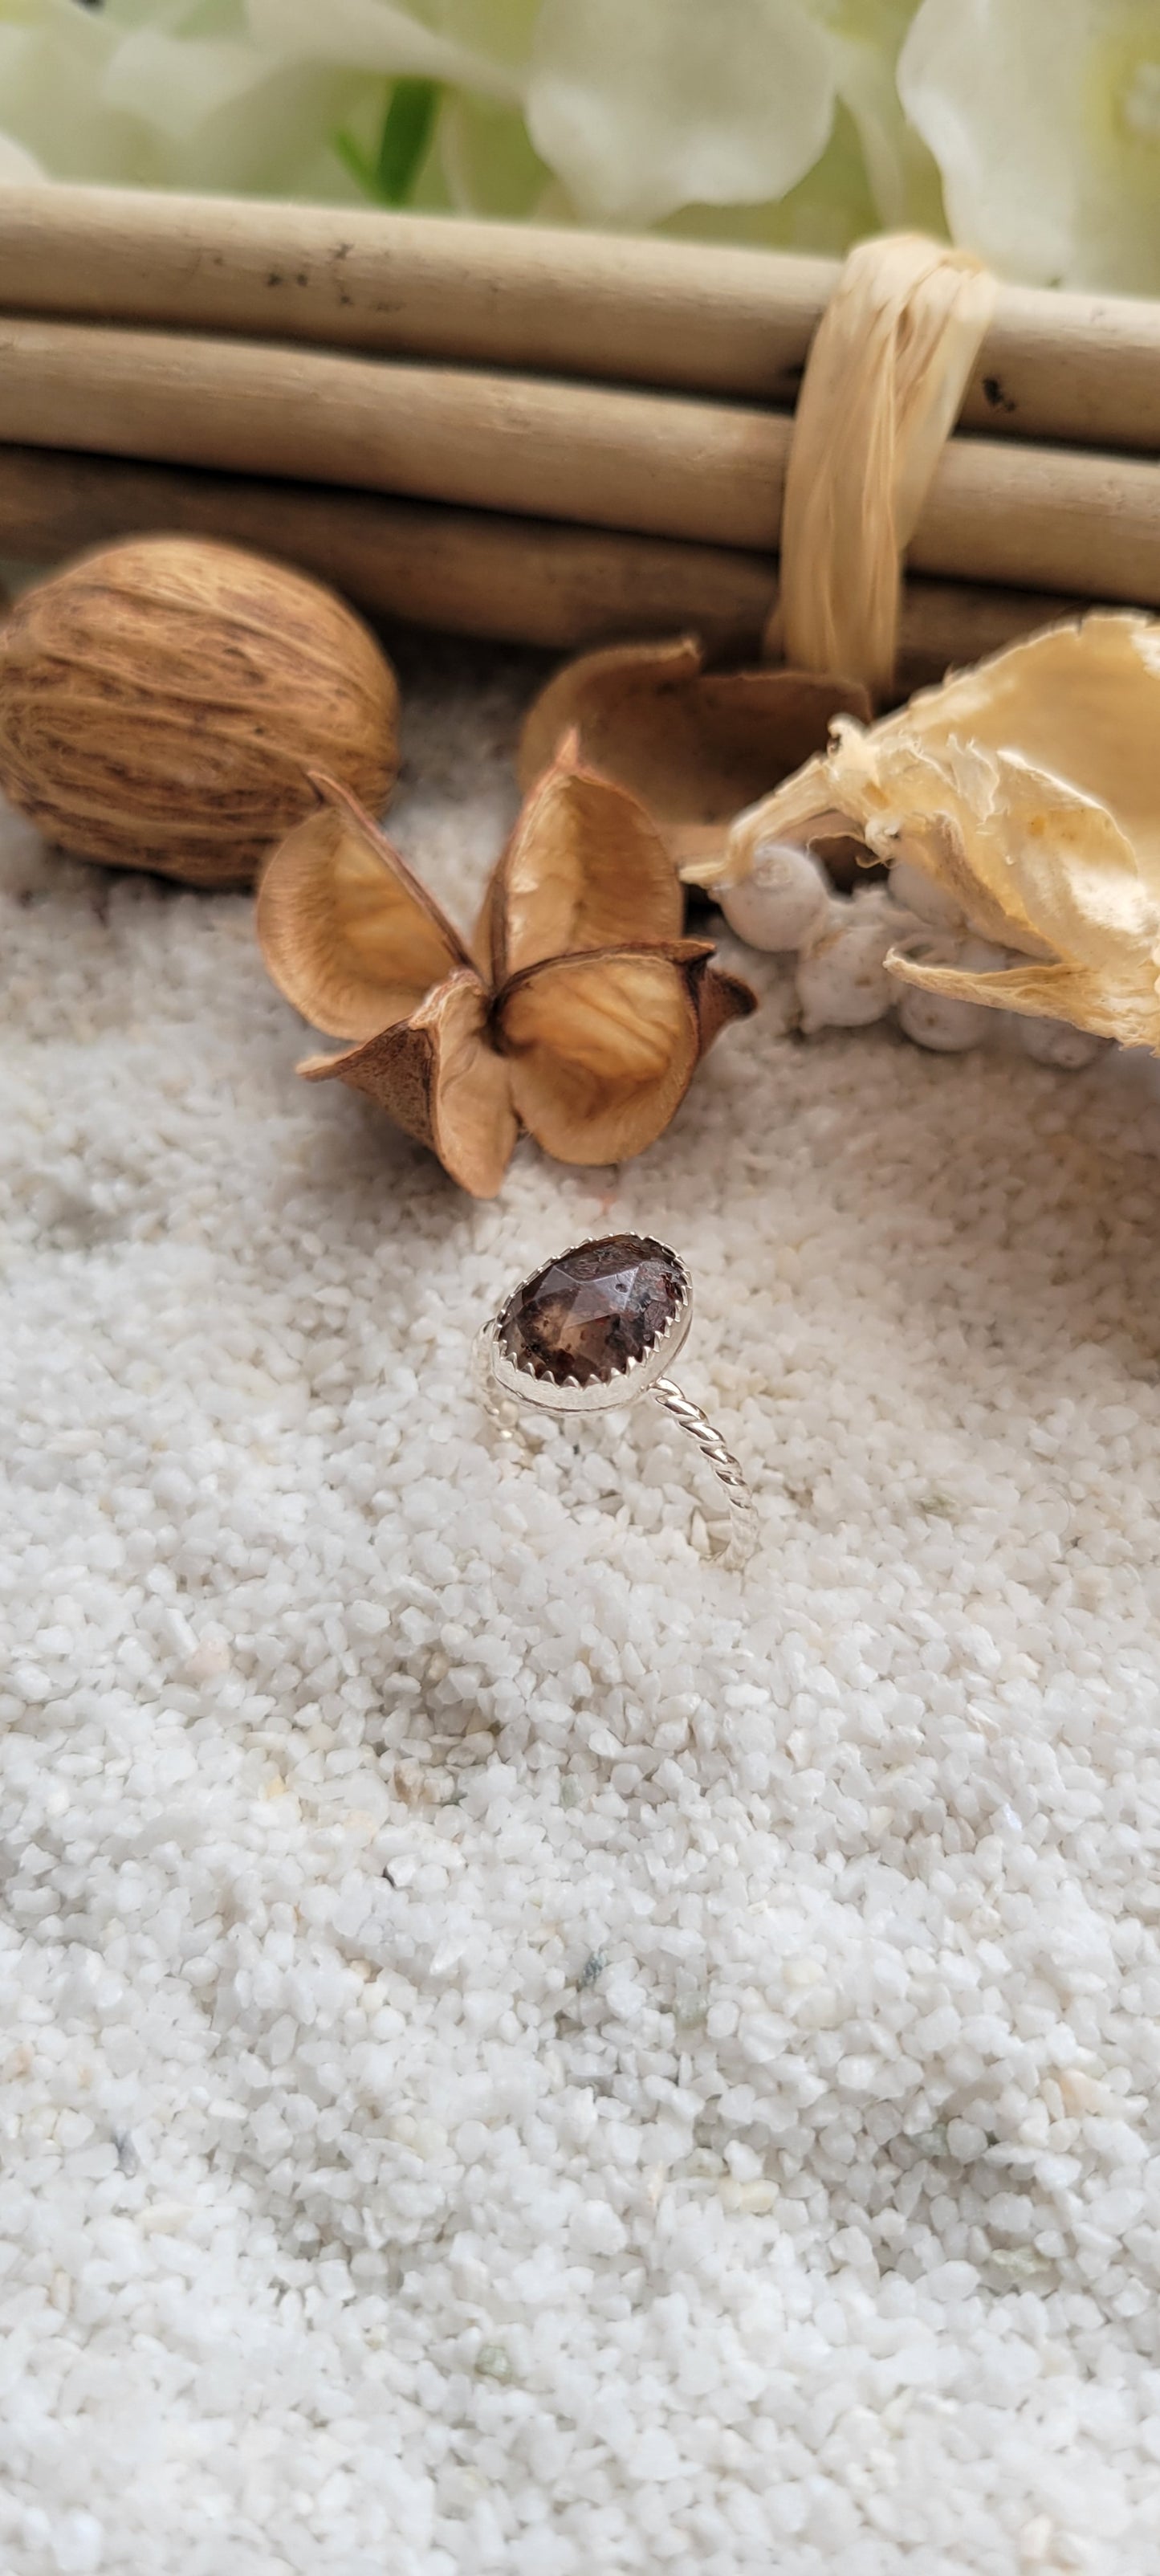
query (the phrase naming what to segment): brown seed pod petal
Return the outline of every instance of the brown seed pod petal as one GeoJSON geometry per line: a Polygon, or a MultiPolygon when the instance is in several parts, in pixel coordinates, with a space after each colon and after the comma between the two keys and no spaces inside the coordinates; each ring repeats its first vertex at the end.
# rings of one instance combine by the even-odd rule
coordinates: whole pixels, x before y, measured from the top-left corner
{"type": "Polygon", "coordinates": [[[543,1149],[562,1160],[585,1165],[623,1160],[643,1150],[665,1130],[683,1098],[703,1048],[695,985],[706,951],[700,943],[677,942],[666,948],[609,951],[550,960],[514,977],[496,1001],[496,1016],[502,1045],[510,1059],[512,1098],[523,1123],[543,1149]]]}
{"type": "Polygon", "coordinates": [[[503,947],[502,932],[497,920],[502,859],[496,865],[488,882],[470,942],[472,960],[481,976],[489,984],[494,981],[493,965],[496,946],[503,947]]]}
{"type": "Polygon", "coordinates": [[[315,774],[314,783],[327,802],[289,834],[267,862],[257,895],[256,930],[264,961],[273,981],[310,1023],[327,1033],[351,1040],[367,1039],[414,1012],[430,988],[470,962],[464,946],[430,894],[351,796],[334,782],[315,774]]]}
{"type": "Polygon", "coordinates": [[[537,962],[582,951],[668,941],[680,936],[684,899],[671,856],[654,823],[634,795],[577,764],[574,739],[568,738],[556,760],[531,792],[490,886],[483,913],[490,930],[493,981],[498,985],[537,962]]]}
{"type": "Polygon", "coordinates": [[[758,996],[744,979],[717,968],[709,962],[713,952],[708,948],[701,957],[688,962],[686,969],[698,1017],[701,1054],[706,1053],[722,1030],[737,1020],[750,1016],[758,1007],[758,996]]]}
{"type": "Polygon", "coordinates": [[[149,535],[88,553],[24,593],[0,625],[0,786],[49,840],[92,860],[144,869],[205,886],[249,883],[262,856],[311,807],[310,768],[330,769],[378,808],[385,805],[396,771],[397,690],[391,669],[369,630],[330,589],[281,563],[209,539],[149,535]]]}
{"type": "Polygon", "coordinates": [[[870,701],[859,683],[792,670],[760,669],[730,673],[705,672],[697,639],[687,636],[666,644],[615,647],[581,656],[558,673],[536,700],[524,724],[518,772],[525,788],[553,757],[562,736],[575,727],[582,760],[638,797],[662,828],[678,862],[692,861],[718,846],[724,825],[826,744],[831,719],[842,712],[869,719],[870,701]]]}
{"type": "Polygon", "coordinates": [[[410,1020],[382,1031],[341,1055],[306,1059],[297,1069],[309,1080],[337,1078],[370,1098],[409,1134],[432,1149],[452,1178],[475,1197],[490,1198],[498,1191],[518,1136],[518,1122],[512,1105],[509,1068],[488,1042],[488,998],[472,969],[456,972],[430,993],[410,1020]]]}

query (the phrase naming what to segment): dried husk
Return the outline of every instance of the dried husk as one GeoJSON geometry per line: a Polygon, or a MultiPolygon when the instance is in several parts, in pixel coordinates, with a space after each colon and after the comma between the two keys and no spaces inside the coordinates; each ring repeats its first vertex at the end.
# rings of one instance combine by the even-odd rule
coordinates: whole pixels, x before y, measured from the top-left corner
{"type": "Polygon", "coordinates": [[[307,1059],[297,1069],[305,1078],[317,1081],[336,1077],[371,1100],[416,1140],[433,1150],[454,1181],[473,1194],[487,1199],[498,1191],[519,1133],[506,1067],[490,1046],[488,995],[472,969],[457,969],[420,1002],[412,1015],[342,1055],[307,1059]]]}
{"type": "Polygon", "coordinates": [[[386,837],[339,784],[316,771],[312,784],[325,799],[272,853],[262,873],[257,894],[257,932],[267,968],[278,987],[311,1024],[328,1035],[354,1041],[367,1039],[417,1008],[432,985],[472,962],[467,951],[433,899],[386,837]]]}
{"type": "Polygon", "coordinates": [[[329,589],[286,566],[217,541],[158,536],[135,539],[86,555],[22,596],[0,625],[0,787],[49,840],[84,857],[209,887],[248,884],[265,852],[315,803],[308,773],[324,768],[377,810],[386,803],[397,769],[397,689],[390,667],[368,629],[329,589]]]}
{"type": "Polygon", "coordinates": [[[702,874],[719,884],[741,880],[763,840],[813,841],[841,819],[871,858],[914,867],[951,902],[951,925],[1015,953],[1021,962],[988,973],[924,958],[920,938],[891,953],[887,966],[901,980],[976,1003],[1069,1022],[1093,1034],[1160,1051],[1160,801],[1154,746],[1160,729],[1160,622],[1133,613],[1098,613],[1045,630],[929,692],[870,730],[843,721],[832,750],[736,821],[722,864],[702,874]]]}
{"type": "Polygon", "coordinates": [[[714,974],[704,1011],[699,1000],[713,948],[704,942],[675,942],[667,949],[595,952],[586,957],[546,961],[512,978],[496,1005],[501,1041],[511,1062],[512,1095],[524,1125],[543,1149],[559,1159],[583,1165],[620,1162],[640,1152],[666,1129],[684,1097],[701,1056],[721,1027],[755,1008],[755,997],[738,979],[714,974]]]}
{"type": "Polygon", "coordinates": [[[316,775],[321,809],[287,837],[263,870],[256,925],[267,968],[280,989],[314,1024],[354,1042],[338,1054],[309,1057],[298,1069],[310,1081],[337,1079],[366,1096],[437,1155],[456,1182],[479,1198],[496,1194],[522,1126],[547,1152],[581,1165],[621,1160],[656,1140],[679,1106],[698,1061],[721,1029],[756,1006],[748,986],[713,969],[711,945],[679,938],[681,894],[671,860],[649,817],[628,794],[578,767],[571,745],[530,797],[492,880],[474,950],[495,972],[482,972],[432,897],[348,794],[316,775]]]}
{"type": "Polygon", "coordinates": [[[558,672],[535,701],[525,721],[517,759],[521,785],[527,790],[549,765],[570,733],[576,736],[579,759],[636,797],[660,827],[679,866],[719,849],[730,820],[826,743],[831,722],[840,713],[869,718],[870,701],[859,683],[797,670],[705,671],[700,643],[688,636],[664,643],[613,647],[583,655],[558,672]]]}
{"type": "Polygon", "coordinates": [[[681,933],[684,898],[673,860],[654,823],[637,799],[581,765],[578,737],[574,728],[567,733],[551,766],[535,781],[491,883],[486,908],[490,970],[496,984],[541,960],[585,950],[676,939],[681,933]]]}

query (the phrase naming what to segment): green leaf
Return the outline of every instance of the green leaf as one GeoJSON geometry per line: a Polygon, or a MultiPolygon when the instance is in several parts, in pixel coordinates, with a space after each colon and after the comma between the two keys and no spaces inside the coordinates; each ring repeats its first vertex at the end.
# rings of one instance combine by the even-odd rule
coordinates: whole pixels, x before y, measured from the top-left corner
{"type": "Polygon", "coordinates": [[[397,207],[407,203],[428,150],[440,102],[441,84],[428,78],[402,77],[393,82],[376,153],[372,159],[346,130],[333,136],[333,148],[367,197],[382,206],[397,207]]]}
{"type": "Polygon", "coordinates": [[[381,202],[390,205],[406,204],[428,149],[439,104],[440,85],[429,78],[401,78],[396,81],[383,126],[376,169],[376,185],[381,202]]]}
{"type": "Polygon", "coordinates": [[[365,195],[372,198],[375,193],[375,177],[373,164],[348,132],[340,130],[331,137],[332,147],[337,157],[349,171],[365,195]]]}

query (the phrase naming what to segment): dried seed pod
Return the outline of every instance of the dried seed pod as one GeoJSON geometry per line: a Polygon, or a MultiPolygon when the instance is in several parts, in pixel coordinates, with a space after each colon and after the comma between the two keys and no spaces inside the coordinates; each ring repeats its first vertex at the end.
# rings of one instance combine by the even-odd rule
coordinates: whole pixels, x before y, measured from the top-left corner
{"type": "Polygon", "coordinates": [[[1160,620],[1134,613],[1095,611],[1022,640],[971,671],[957,673],[868,730],[840,718],[831,747],[738,820],[719,860],[686,874],[709,886],[739,883],[763,839],[817,842],[835,831],[835,818],[890,870],[892,888],[939,928],[964,929],[1014,956],[996,971],[894,952],[888,969],[899,981],[990,1009],[1070,1024],[1093,1037],[1160,1051],[1160,802],[1156,796],[1154,746],[1160,714],[1160,620]],[[915,877],[927,880],[929,896],[913,893],[915,877]]]}
{"type": "Polygon", "coordinates": [[[367,628],[330,590],[285,566],[216,541],[151,536],[90,553],[23,595],[0,627],[0,787],[50,840],[82,856],[214,887],[248,883],[267,848],[316,805],[308,772],[326,769],[375,810],[386,802],[396,771],[397,691],[392,671],[367,628]]]}
{"type": "Polygon", "coordinates": [[[431,895],[393,848],[370,830],[357,802],[333,780],[318,772],[313,781],[320,803],[285,837],[262,874],[257,894],[256,929],[268,972],[314,1028],[356,1043],[372,1038],[415,1010],[432,987],[472,962],[467,949],[431,895]]]}
{"type": "Polygon", "coordinates": [[[545,959],[573,953],[679,940],[685,906],[681,886],[663,839],[645,809],[630,793],[610,796],[608,780],[580,766],[577,736],[566,735],[557,760],[534,784],[492,880],[484,913],[490,970],[496,985],[545,959]]]}
{"type": "Polygon", "coordinates": [[[288,835],[264,868],[256,910],[256,930],[268,970],[284,994],[317,1026],[352,1041],[340,1054],[308,1058],[298,1069],[310,1081],[338,1080],[365,1094],[438,1156],[457,1183],[481,1198],[496,1194],[522,1127],[550,1154],[580,1164],[620,1162],[654,1142],[675,1114],[699,1061],[721,1030],[756,1007],[749,986],[711,966],[711,945],[678,937],[681,892],[665,844],[636,799],[576,764],[573,742],[532,792],[491,881],[471,954],[437,904],[350,795],[318,775],[322,808],[288,835]]]}
{"type": "Polygon", "coordinates": [[[536,699],[525,721],[517,760],[521,784],[528,789],[554,758],[562,740],[575,730],[582,761],[635,795],[660,827],[680,866],[721,850],[731,819],[826,743],[831,723],[839,714],[869,715],[869,701],[861,685],[812,671],[760,668],[741,671],[705,671],[700,643],[688,636],[660,643],[613,646],[585,654],[559,671],[536,699]]]}

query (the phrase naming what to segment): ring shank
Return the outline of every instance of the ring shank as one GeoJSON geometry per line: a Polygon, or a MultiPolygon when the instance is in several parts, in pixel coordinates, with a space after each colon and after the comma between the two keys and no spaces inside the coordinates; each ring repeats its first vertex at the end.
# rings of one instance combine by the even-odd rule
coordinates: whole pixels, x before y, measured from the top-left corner
{"type": "MultiPolygon", "coordinates": [[[[730,1507],[730,1533],[726,1543],[714,1549],[714,1561],[730,1568],[741,1568],[751,1556],[755,1539],[755,1518],[752,1496],[741,1467],[712,1422],[673,1379],[661,1374],[644,1386],[618,1388],[616,1400],[627,1405],[648,1394],[654,1398],[693,1442],[717,1479],[730,1507]]],[[[473,1346],[473,1369],[480,1398],[500,1439],[519,1442],[522,1431],[519,1406],[507,1388],[497,1380],[495,1364],[495,1322],[481,1327],[473,1346]]],[[[538,1400],[546,1411],[564,1411],[555,1389],[550,1396],[540,1394],[538,1400]]]]}
{"type": "Polygon", "coordinates": [[[696,1444],[724,1490],[731,1512],[731,1537],[717,1560],[732,1567],[741,1567],[752,1553],[755,1536],[754,1501],[741,1467],[708,1417],[683,1391],[675,1381],[663,1375],[654,1381],[648,1391],[696,1444]]]}

